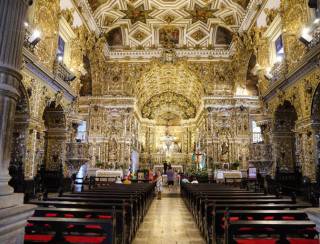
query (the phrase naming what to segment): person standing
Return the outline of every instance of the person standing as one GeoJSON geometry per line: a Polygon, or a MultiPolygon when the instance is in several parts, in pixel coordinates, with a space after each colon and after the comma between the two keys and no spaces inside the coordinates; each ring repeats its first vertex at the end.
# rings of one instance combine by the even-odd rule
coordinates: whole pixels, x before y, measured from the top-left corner
{"type": "Polygon", "coordinates": [[[169,192],[173,186],[174,186],[175,174],[172,168],[173,167],[169,167],[169,169],[167,171],[167,178],[168,186],[169,192]]]}
{"type": "Polygon", "coordinates": [[[161,200],[161,195],[163,188],[163,181],[162,176],[160,171],[157,171],[156,187],[157,193],[157,199],[160,200],[161,200]]]}

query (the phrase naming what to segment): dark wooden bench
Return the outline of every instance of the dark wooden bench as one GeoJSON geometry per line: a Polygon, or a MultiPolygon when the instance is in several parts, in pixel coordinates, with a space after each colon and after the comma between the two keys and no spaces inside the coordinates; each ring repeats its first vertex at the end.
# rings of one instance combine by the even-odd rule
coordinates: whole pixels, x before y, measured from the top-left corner
{"type": "Polygon", "coordinates": [[[68,193],[64,193],[62,196],[58,197],[59,196],[53,197],[48,197],[48,200],[53,200],[74,201],[85,201],[89,199],[96,202],[107,202],[110,200],[117,199],[121,201],[121,200],[125,200],[129,202],[132,202],[133,206],[133,211],[137,214],[139,222],[141,222],[146,212],[148,206],[147,201],[144,197],[139,194],[133,193],[124,193],[116,194],[118,193],[102,194],[97,194],[99,193],[92,194],[88,194],[68,193]]]}
{"type": "MultiPolygon", "coordinates": [[[[28,224],[26,228],[25,243],[40,242],[34,241],[32,237],[42,234],[47,235],[52,235],[52,239],[49,240],[49,243],[69,243],[66,233],[70,232],[68,230],[68,226],[72,225],[76,226],[80,226],[97,225],[101,227],[103,234],[98,236],[105,239],[101,242],[104,244],[116,244],[115,231],[116,223],[115,218],[109,219],[98,219],[76,218],[68,218],[46,217],[31,217],[27,220],[28,224]]],[[[69,233],[69,238],[76,237],[92,237],[92,235],[86,235],[84,228],[78,228],[77,227],[77,231],[80,229],[81,231],[76,234],[72,233],[69,233]]],[[[74,232],[75,227],[72,231],[74,232]]]]}
{"type": "Polygon", "coordinates": [[[211,232],[212,240],[223,236],[224,232],[225,224],[225,219],[228,218],[230,222],[242,220],[285,220],[289,221],[294,220],[308,220],[307,214],[302,210],[217,210],[216,213],[212,219],[213,222],[207,223],[212,226],[211,232]]]}
{"type": "Polygon", "coordinates": [[[195,217],[199,225],[201,230],[206,230],[205,226],[208,226],[207,219],[210,215],[210,212],[214,211],[216,205],[224,205],[226,209],[229,205],[235,205],[235,204],[248,206],[256,204],[257,205],[262,205],[267,204],[265,205],[273,204],[277,205],[290,204],[294,204],[291,199],[280,199],[276,198],[272,199],[225,199],[212,198],[208,199],[205,199],[198,208],[195,209],[196,213],[195,217]]]}
{"type": "Polygon", "coordinates": [[[203,195],[196,198],[191,204],[191,208],[195,217],[195,218],[199,217],[199,211],[204,211],[205,209],[205,204],[206,202],[227,203],[239,203],[241,202],[248,203],[253,201],[257,203],[265,202],[266,203],[292,203],[292,200],[288,199],[281,199],[279,202],[279,198],[273,195],[258,195],[258,196],[247,194],[249,195],[236,195],[230,194],[228,195],[203,195]]]}
{"type": "MultiPolygon", "coordinates": [[[[263,230],[267,230],[270,234],[279,236],[278,243],[283,244],[287,244],[291,243],[286,239],[291,236],[306,238],[306,234],[309,239],[314,239],[314,237],[317,233],[314,228],[315,228],[315,224],[310,221],[288,221],[278,220],[272,221],[258,220],[250,221],[244,220],[240,220],[242,221],[229,222],[226,224],[225,239],[225,244],[232,244],[236,243],[235,238],[240,234],[249,234],[252,236],[256,236],[257,231],[255,230],[260,230],[260,235],[263,230]],[[242,231],[245,227],[248,231],[242,231]]],[[[256,237],[255,241],[259,241],[259,237],[256,237]]]]}
{"type": "Polygon", "coordinates": [[[30,201],[30,204],[33,204],[44,207],[69,208],[79,208],[92,209],[93,211],[96,209],[113,209],[122,211],[125,213],[125,217],[123,221],[123,223],[125,223],[123,227],[125,234],[126,239],[131,240],[133,237],[135,233],[137,228],[135,225],[135,221],[133,217],[133,213],[131,212],[131,208],[129,204],[124,201],[123,203],[105,203],[87,202],[83,202],[61,201],[40,201],[36,200],[34,201],[30,201]]]}
{"type": "Polygon", "coordinates": [[[125,243],[126,238],[126,234],[125,232],[126,228],[124,226],[126,225],[125,220],[125,212],[123,208],[123,210],[109,209],[98,209],[64,208],[54,208],[42,207],[38,207],[35,211],[33,217],[49,217],[72,218],[83,218],[106,219],[111,219],[113,215],[115,215],[116,221],[116,234],[117,240],[121,240],[125,243]]]}
{"type": "Polygon", "coordinates": [[[217,215],[217,211],[221,210],[224,211],[227,209],[230,210],[241,210],[239,211],[248,210],[288,210],[292,209],[294,210],[298,209],[302,209],[312,206],[309,204],[304,203],[288,204],[278,204],[272,203],[258,204],[254,203],[242,204],[221,204],[207,203],[205,212],[203,216],[201,216],[202,220],[200,223],[201,230],[202,230],[204,235],[207,240],[209,239],[211,235],[210,234],[213,227],[212,226],[214,222],[215,224],[215,219],[217,215]]]}

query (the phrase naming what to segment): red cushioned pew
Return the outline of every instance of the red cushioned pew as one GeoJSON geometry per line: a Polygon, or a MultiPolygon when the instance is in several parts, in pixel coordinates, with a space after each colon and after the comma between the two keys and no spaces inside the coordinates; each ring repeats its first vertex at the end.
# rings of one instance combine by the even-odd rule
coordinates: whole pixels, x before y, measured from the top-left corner
{"type": "MultiPolygon", "coordinates": [[[[56,208],[38,207],[35,211],[33,217],[49,217],[72,218],[79,218],[108,219],[112,219],[112,215],[115,214],[116,222],[116,229],[115,236],[117,240],[126,240],[125,233],[126,228],[125,225],[125,213],[124,209],[122,210],[117,210],[114,208],[113,210],[103,209],[92,209],[70,208],[56,208]]],[[[88,228],[95,232],[100,233],[102,227],[93,225],[89,226],[78,226],[77,228],[88,228]]],[[[69,231],[73,227],[69,226],[69,231]]]]}
{"type": "MultiPolygon", "coordinates": [[[[213,226],[210,231],[213,239],[220,239],[223,237],[225,229],[225,216],[228,216],[230,222],[238,221],[243,220],[283,220],[289,221],[304,220],[308,220],[307,214],[302,210],[217,210],[212,223],[208,223],[213,226]]],[[[243,231],[247,230],[244,227],[242,230],[243,231]]],[[[267,233],[267,229],[262,230],[267,233]]]]}
{"type": "Polygon", "coordinates": [[[249,220],[230,221],[230,218],[226,218],[226,222],[225,226],[226,228],[224,240],[224,244],[234,244],[239,243],[243,244],[256,243],[274,243],[281,244],[300,243],[313,244],[318,243],[318,239],[314,239],[318,237],[318,233],[315,229],[315,225],[313,222],[305,220],[296,221],[276,220],[257,220],[247,221],[249,220]],[[266,229],[271,238],[266,238],[264,234],[266,229]]]}
{"type": "Polygon", "coordinates": [[[33,200],[35,201],[30,201],[30,203],[40,206],[45,207],[66,208],[72,209],[73,208],[78,208],[91,209],[93,213],[96,209],[106,209],[111,210],[115,207],[115,210],[122,211],[125,213],[125,217],[123,221],[125,224],[120,228],[124,229],[125,235],[125,242],[133,239],[134,233],[133,220],[131,216],[130,207],[127,202],[121,203],[99,203],[93,202],[87,201],[89,202],[65,201],[43,201],[33,200]]]}
{"type": "Polygon", "coordinates": [[[26,227],[25,242],[26,244],[33,243],[55,243],[59,244],[68,243],[93,243],[112,244],[116,244],[116,218],[106,219],[80,218],[71,218],[49,217],[31,217],[28,219],[28,223],[26,227]],[[90,227],[100,228],[101,232],[92,231],[90,227]]]}
{"type": "Polygon", "coordinates": [[[233,210],[245,211],[248,210],[263,210],[261,211],[273,210],[277,211],[278,210],[290,210],[303,209],[311,206],[310,204],[304,203],[279,204],[273,203],[267,203],[263,204],[259,203],[237,204],[216,204],[211,202],[211,203],[206,204],[205,216],[203,218],[203,226],[205,238],[206,238],[208,242],[210,241],[211,237],[212,226],[215,221],[217,214],[218,216],[217,211],[225,211],[226,209],[233,210]]]}

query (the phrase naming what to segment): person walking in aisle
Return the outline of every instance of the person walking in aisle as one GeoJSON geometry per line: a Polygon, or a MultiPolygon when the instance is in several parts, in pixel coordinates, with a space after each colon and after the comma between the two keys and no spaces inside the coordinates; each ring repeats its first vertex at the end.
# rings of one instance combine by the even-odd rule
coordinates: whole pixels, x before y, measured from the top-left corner
{"type": "Polygon", "coordinates": [[[172,189],[174,185],[175,175],[175,174],[171,166],[169,166],[169,169],[167,171],[167,178],[168,186],[168,190],[171,191],[171,187],[172,189]]]}
{"type": "Polygon", "coordinates": [[[161,195],[163,188],[163,179],[160,171],[157,171],[156,187],[157,193],[157,199],[160,200],[161,200],[161,195]]]}

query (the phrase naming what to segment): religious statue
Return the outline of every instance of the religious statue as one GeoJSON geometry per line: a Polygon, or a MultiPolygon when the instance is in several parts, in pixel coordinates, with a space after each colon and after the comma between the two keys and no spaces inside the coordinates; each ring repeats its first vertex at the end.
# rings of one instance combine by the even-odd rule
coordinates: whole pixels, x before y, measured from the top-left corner
{"type": "Polygon", "coordinates": [[[223,162],[228,162],[229,160],[229,145],[228,141],[223,141],[221,145],[221,151],[220,160],[223,162]]]}
{"type": "Polygon", "coordinates": [[[225,142],[223,142],[221,146],[221,155],[224,155],[228,153],[229,151],[229,145],[225,142]]]}

